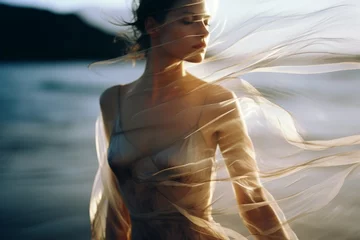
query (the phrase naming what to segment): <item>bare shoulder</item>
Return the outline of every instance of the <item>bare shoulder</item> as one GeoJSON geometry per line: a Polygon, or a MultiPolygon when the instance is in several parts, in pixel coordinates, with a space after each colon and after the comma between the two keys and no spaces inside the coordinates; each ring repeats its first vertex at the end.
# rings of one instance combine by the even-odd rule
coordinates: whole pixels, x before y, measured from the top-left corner
{"type": "Polygon", "coordinates": [[[109,102],[109,101],[113,99],[114,95],[115,96],[119,89],[122,85],[116,85],[108,88],[102,92],[99,99],[101,107],[102,106],[106,106],[109,102]]]}
{"type": "Polygon", "coordinates": [[[211,104],[220,103],[224,104],[228,102],[229,103],[235,103],[237,98],[237,97],[234,92],[222,86],[213,84],[210,84],[210,87],[208,88],[207,97],[207,104],[211,104]]]}
{"type": "Polygon", "coordinates": [[[114,115],[116,109],[118,96],[119,88],[123,87],[123,85],[116,85],[111,87],[110,87],[103,91],[100,96],[99,101],[100,106],[101,110],[104,120],[109,120],[113,119],[113,115],[114,115]]]}
{"type": "Polygon", "coordinates": [[[241,111],[239,103],[238,98],[234,92],[222,86],[213,84],[213,85],[209,87],[209,91],[207,95],[207,99],[206,103],[208,111],[207,115],[209,119],[218,119],[214,123],[215,131],[218,132],[224,131],[225,129],[229,129],[228,127],[230,123],[238,122],[236,124],[242,124],[242,118],[241,111]],[[238,121],[232,121],[236,119],[238,121]]]}
{"type": "Polygon", "coordinates": [[[219,103],[230,100],[234,100],[237,98],[234,92],[220,85],[210,83],[203,80],[194,76],[193,76],[196,81],[198,86],[202,86],[201,85],[205,86],[206,102],[206,103],[210,104],[215,103],[219,103]]]}

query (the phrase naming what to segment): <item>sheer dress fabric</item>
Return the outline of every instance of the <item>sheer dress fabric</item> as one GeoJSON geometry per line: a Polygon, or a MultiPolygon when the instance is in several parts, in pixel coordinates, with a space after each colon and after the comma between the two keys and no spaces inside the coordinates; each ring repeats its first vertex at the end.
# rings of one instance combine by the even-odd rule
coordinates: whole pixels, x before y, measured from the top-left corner
{"type": "MultiPolygon", "coordinates": [[[[224,34],[214,40],[214,55],[206,59],[204,63],[188,67],[200,78],[209,83],[194,90],[189,94],[196,94],[209,86],[220,85],[232,91],[236,97],[230,101],[215,103],[207,103],[206,99],[197,106],[186,106],[171,120],[191,123],[186,130],[170,144],[162,148],[146,152],[139,151],[124,133],[121,121],[121,113],[117,114],[109,143],[106,138],[101,113],[96,122],[96,147],[99,166],[94,182],[90,204],[90,215],[93,239],[106,239],[106,228],[110,226],[128,239],[254,239],[244,226],[251,223],[243,222],[239,216],[239,208],[244,212],[260,209],[263,205],[269,205],[274,209],[279,220],[289,239],[298,239],[292,228],[299,220],[326,207],[334,201],[348,179],[358,180],[360,160],[360,136],[357,131],[352,135],[321,140],[304,138],[300,133],[299,128],[291,112],[271,100],[274,94],[287,94],[300,95],[300,93],[285,93],[273,88],[259,90],[245,80],[246,74],[260,72],[302,74],[319,74],[337,71],[346,71],[360,68],[359,46],[359,37],[341,35],[341,40],[332,29],[339,26],[348,27],[350,23],[342,24],[338,17],[342,14],[349,14],[351,6],[339,5],[304,14],[266,16],[258,15],[248,20],[238,23],[231,33],[224,34]],[[208,109],[228,106],[232,101],[236,101],[241,109],[241,113],[251,136],[260,131],[264,133],[261,138],[252,137],[257,167],[256,172],[263,185],[267,201],[249,203],[239,207],[232,188],[234,183],[252,192],[248,174],[234,178],[229,177],[225,159],[219,150],[208,146],[201,133],[213,122],[198,124],[202,113],[208,109]],[[256,39],[262,38],[264,33],[279,37],[261,48],[246,52],[246,46],[256,39]],[[131,167],[116,166],[114,159],[119,159],[123,162],[132,163],[131,167]],[[112,213],[112,224],[106,221],[110,209],[112,213]],[[352,52],[342,48],[344,45],[354,47],[352,52]]],[[[243,148],[244,152],[251,151],[245,146],[233,142],[224,151],[236,148],[243,148]]],[[[168,101],[157,108],[171,106],[172,102],[168,101]]],[[[335,209],[328,212],[336,219],[337,215],[335,209]]]]}

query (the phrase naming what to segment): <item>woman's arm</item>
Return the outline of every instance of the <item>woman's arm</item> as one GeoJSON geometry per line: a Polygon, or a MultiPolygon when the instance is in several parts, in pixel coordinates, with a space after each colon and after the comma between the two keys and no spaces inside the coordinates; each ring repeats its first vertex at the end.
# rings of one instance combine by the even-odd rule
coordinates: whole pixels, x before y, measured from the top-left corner
{"type": "Polygon", "coordinates": [[[241,111],[235,94],[229,91],[227,91],[217,96],[217,100],[226,104],[222,106],[219,113],[222,117],[218,120],[216,134],[218,143],[228,170],[230,176],[233,180],[233,186],[240,212],[245,224],[251,233],[259,240],[285,239],[289,239],[280,221],[272,207],[266,203],[267,199],[264,193],[264,189],[259,179],[258,169],[255,158],[254,148],[241,115],[241,111]],[[246,204],[255,204],[263,203],[263,206],[256,206],[253,210],[245,209],[246,204]],[[246,177],[244,178],[236,179],[236,177],[246,177]]]}
{"type": "MultiPolygon", "coordinates": [[[[106,195],[112,195],[112,197],[107,196],[107,200],[108,202],[106,212],[107,210],[106,219],[106,239],[125,239],[123,240],[130,239],[131,229],[131,225],[129,212],[125,205],[119,192],[118,191],[116,178],[112,171],[109,169],[109,178],[108,186],[104,186],[104,191],[106,195]],[[112,192],[107,194],[108,191],[112,191],[112,192]]],[[[100,98],[100,106],[104,124],[104,128],[106,137],[109,143],[110,134],[112,130],[112,125],[114,121],[116,114],[118,111],[118,88],[121,86],[115,86],[108,89],[103,92],[100,98]]]]}

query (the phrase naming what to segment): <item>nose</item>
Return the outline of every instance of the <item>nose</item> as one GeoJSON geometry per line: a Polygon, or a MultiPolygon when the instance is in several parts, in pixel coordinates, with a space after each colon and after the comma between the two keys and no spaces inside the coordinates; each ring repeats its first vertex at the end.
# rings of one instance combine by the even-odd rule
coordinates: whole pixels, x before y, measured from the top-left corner
{"type": "Polygon", "coordinates": [[[205,21],[199,21],[199,35],[200,35],[205,38],[206,37],[208,37],[210,32],[209,29],[209,28],[205,23],[205,21]]]}

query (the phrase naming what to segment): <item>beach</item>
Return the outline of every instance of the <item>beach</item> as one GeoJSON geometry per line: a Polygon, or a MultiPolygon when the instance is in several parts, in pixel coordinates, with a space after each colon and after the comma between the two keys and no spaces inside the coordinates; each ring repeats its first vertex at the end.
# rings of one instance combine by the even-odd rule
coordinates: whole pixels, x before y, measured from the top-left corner
{"type": "MultiPolygon", "coordinates": [[[[90,226],[88,210],[93,180],[98,166],[95,147],[95,122],[99,112],[99,94],[108,87],[129,82],[141,75],[143,65],[139,64],[135,69],[126,64],[112,68],[105,68],[100,71],[88,68],[89,62],[70,62],[0,63],[1,86],[0,91],[0,147],[1,157],[0,178],[0,217],[1,239],[90,239],[90,226]]],[[[267,87],[295,93],[294,95],[274,95],[273,100],[293,113],[301,126],[308,126],[302,130],[304,134],[312,133],[314,137],[323,139],[360,134],[360,80],[360,70],[309,75],[300,75],[277,73],[252,73],[242,77],[261,89],[267,87]]],[[[354,176],[346,181],[338,197],[326,208],[332,212],[333,218],[321,214],[309,215],[295,225],[294,229],[300,239],[318,239],[351,240],[360,239],[360,194],[356,192],[360,185],[354,176]]],[[[251,129],[251,135],[257,138],[262,138],[261,132],[251,129]]]]}

